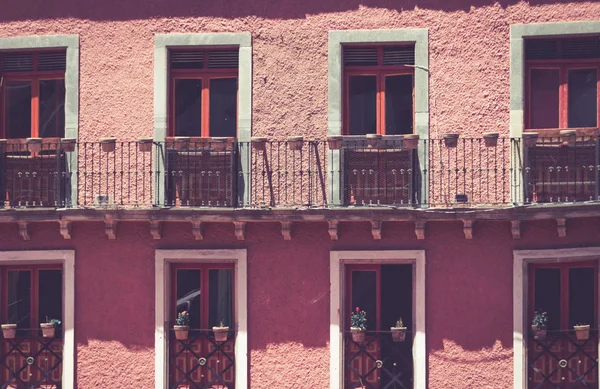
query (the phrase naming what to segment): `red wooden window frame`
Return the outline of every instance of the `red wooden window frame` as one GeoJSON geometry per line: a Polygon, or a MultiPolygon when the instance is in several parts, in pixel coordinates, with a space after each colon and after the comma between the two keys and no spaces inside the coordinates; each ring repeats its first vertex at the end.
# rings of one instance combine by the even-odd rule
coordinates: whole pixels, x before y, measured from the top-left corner
{"type": "MultiPolygon", "coordinates": [[[[173,49],[178,52],[185,51],[200,51],[204,53],[203,58],[203,65],[202,69],[172,69],[170,60],[169,63],[169,105],[168,109],[169,115],[168,137],[172,137],[176,136],[175,132],[176,128],[175,101],[175,81],[178,79],[197,79],[202,80],[201,111],[201,127],[199,131],[198,136],[203,138],[210,137],[210,81],[214,79],[238,79],[238,73],[239,65],[235,68],[225,68],[221,69],[215,68],[209,68],[209,52],[231,50],[237,48],[233,47],[223,47],[216,49],[214,48],[205,50],[191,49],[173,49]]],[[[236,113],[239,103],[236,98],[236,113]]],[[[236,135],[237,133],[237,123],[236,125],[236,135]]]]}
{"type": "Polygon", "coordinates": [[[525,91],[527,97],[525,101],[525,128],[534,131],[542,131],[564,129],[568,129],[568,71],[576,69],[596,69],[597,75],[597,109],[596,126],[588,128],[579,128],[585,133],[586,130],[595,130],[600,124],[600,59],[561,59],[539,60],[526,60],[526,74],[525,91]],[[559,127],[546,129],[531,129],[531,119],[532,113],[531,108],[531,71],[535,69],[555,69],[559,70],[559,80],[560,84],[559,91],[559,127]]]}
{"type": "MultiPolygon", "coordinates": [[[[170,298],[171,304],[171,323],[170,328],[174,325],[177,314],[177,270],[200,270],[200,314],[200,323],[191,323],[190,328],[205,330],[209,329],[209,303],[210,299],[209,290],[209,270],[231,269],[233,273],[233,280],[235,280],[234,265],[232,264],[206,263],[201,264],[171,264],[171,294],[170,298]]],[[[235,321],[236,302],[235,295],[235,281],[232,284],[232,321],[235,321]]],[[[227,323],[232,329],[234,323],[227,323]]]]}
{"type": "MultiPolygon", "coordinates": [[[[350,100],[349,89],[349,80],[351,76],[373,76],[377,77],[376,112],[377,124],[376,128],[377,134],[385,135],[385,112],[385,77],[389,76],[408,75],[412,75],[413,125],[414,132],[415,111],[414,72],[414,66],[408,65],[397,65],[383,66],[383,57],[384,47],[389,46],[399,46],[396,44],[393,45],[387,45],[377,46],[377,65],[365,66],[352,66],[344,65],[343,70],[344,77],[343,88],[343,131],[343,135],[350,135],[350,129],[349,125],[350,121],[349,104],[350,100]]],[[[361,46],[353,45],[351,46],[344,46],[353,48],[358,47],[373,47],[371,46],[361,46]]]]}
{"type": "Polygon", "coordinates": [[[349,332],[351,320],[350,317],[356,307],[352,307],[352,273],[356,271],[371,271],[375,272],[376,280],[376,289],[375,293],[376,297],[376,312],[367,312],[367,317],[374,314],[375,318],[376,328],[367,328],[367,331],[378,331],[381,327],[381,265],[364,265],[359,264],[355,265],[346,265],[346,296],[345,300],[346,318],[346,328],[349,332]]]}
{"type": "Polygon", "coordinates": [[[579,262],[567,262],[544,264],[529,264],[529,289],[528,287],[529,298],[528,310],[529,316],[529,324],[532,320],[535,312],[535,269],[548,268],[560,269],[561,284],[560,307],[560,330],[573,330],[569,326],[569,274],[568,270],[574,268],[593,268],[595,276],[594,279],[594,323],[588,323],[592,328],[596,328],[596,324],[598,315],[598,261],[583,261],[579,262]]]}
{"type": "MultiPolygon", "coordinates": [[[[1,72],[2,86],[7,81],[26,81],[31,82],[31,96],[32,101],[31,106],[31,125],[30,136],[35,138],[40,136],[39,129],[39,89],[40,81],[47,80],[65,80],[65,70],[40,71],[35,70],[27,72],[1,72]]],[[[0,138],[7,138],[6,129],[6,121],[7,117],[6,106],[6,96],[7,88],[3,87],[0,96],[0,102],[2,118],[0,121],[0,138]]],[[[33,69],[37,69],[38,65],[38,57],[40,53],[62,52],[63,51],[50,50],[48,51],[34,51],[36,52],[24,51],[19,53],[32,53],[33,65],[33,69]]],[[[54,138],[45,138],[49,140],[54,138]]],[[[53,139],[59,139],[57,137],[53,139]]]]}
{"type": "MultiPolygon", "coordinates": [[[[39,318],[39,270],[57,270],[62,272],[62,265],[16,265],[14,266],[4,266],[0,268],[0,278],[2,286],[2,296],[0,305],[1,309],[0,316],[3,323],[8,323],[8,271],[22,270],[23,271],[30,271],[30,283],[31,287],[30,294],[30,325],[35,329],[41,321],[45,321],[46,318],[39,318]]],[[[62,320],[62,317],[53,319],[57,319],[62,320]]],[[[60,292],[62,293],[64,299],[64,292],[60,292]]]]}

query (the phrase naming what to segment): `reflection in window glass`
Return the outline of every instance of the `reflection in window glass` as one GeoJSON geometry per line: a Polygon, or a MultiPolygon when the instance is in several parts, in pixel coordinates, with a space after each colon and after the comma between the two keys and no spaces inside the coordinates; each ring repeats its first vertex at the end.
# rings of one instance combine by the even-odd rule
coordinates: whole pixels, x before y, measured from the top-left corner
{"type": "Polygon", "coordinates": [[[6,133],[8,138],[24,138],[31,137],[31,99],[32,95],[31,82],[27,81],[6,81],[6,104],[6,133]]]}
{"type": "Polygon", "coordinates": [[[534,129],[555,128],[559,128],[559,105],[560,73],[560,69],[532,69],[530,72],[530,128],[534,129]]]}
{"type": "Polygon", "coordinates": [[[385,77],[385,115],[386,119],[385,126],[385,132],[387,135],[402,134],[413,134],[413,99],[412,94],[413,90],[412,75],[397,75],[395,76],[389,76],[385,77]]]}
{"type": "Polygon", "coordinates": [[[349,79],[349,127],[350,135],[363,135],[376,133],[377,119],[376,111],[377,107],[376,100],[377,89],[376,76],[351,76],[349,79]]]}
{"type": "Polygon", "coordinates": [[[175,136],[201,136],[201,126],[202,80],[198,79],[177,79],[175,82],[175,136]]]}
{"type": "Polygon", "coordinates": [[[377,288],[376,273],[375,271],[352,271],[352,294],[351,298],[352,304],[351,309],[353,310],[357,307],[366,312],[367,316],[367,330],[376,330],[376,292],[377,288]]]}
{"type": "Polygon", "coordinates": [[[596,69],[575,69],[568,72],[568,128],[587,127],[597,127],[597,73],[596,69]]]}
{"type": "Polygon", "coordinates": [[[237,101],[237,79],[233,78],[222,78],[220,79],[214,79],[210,80],[210,136],[221,137],[236,137],[237,101]]]}
{"type": "Polygon", "coordinates": [[[178,269],[176,286],[177,292],[177,313],[185,311],[188,311],[190,315],[190,328],[200,328],[201,324],[200,310],[201,308],[200,300],[201,288],[200,282],[201,270],[178,269]]]}
{"type": "Polygon", "coordinates": [[[561,293],[561,287],[560,278],[561,270],[558,268],[535,268],[535,275],[534,308],[533,309],[548,312],[548,330],[561,330],[561,303],[560,299],[561,293]]]}
{"type": "Polygon", "coordinates": [[[590,324],[593,328],[595,323],[594,316],[594,304],[595,300],[593,296],[595,292],[594,284],[595,280],[595,268],[569,268],[569,329],[578,324],[590,324]]]}
{"type": "Polygon", "coordinates": [[[31,328],[31,319],[30,315],[31,307],[31,272],[28,270],[9,270],[7,276],[8,289],[7,302],[8,323],[17,324],[18,328],[31,328]]]}
{"type": "Polygon", "coordinates": [[[224,325],[232,327],[233,309],[233,273],[232,269],[210,269],[209,274],[209,328],[219,325],[222,320],[224,325]]]}
{"type": "Polygon", "coordinates": [[[39,104],[39,133],[41,138],[50,137],[64,137],[65,118],[64,113],[65,93],[64,80],[41,80],[39,85],[40,89],[39,104]]]}
{"type": "Polygon", "coordinates": [[[61,270],[39,270],[39,277],[38,296],[39,300],[38,315],[40,322],[41,322],[47,319],[57,319],[62,321],[62,274],[61,270]]]}

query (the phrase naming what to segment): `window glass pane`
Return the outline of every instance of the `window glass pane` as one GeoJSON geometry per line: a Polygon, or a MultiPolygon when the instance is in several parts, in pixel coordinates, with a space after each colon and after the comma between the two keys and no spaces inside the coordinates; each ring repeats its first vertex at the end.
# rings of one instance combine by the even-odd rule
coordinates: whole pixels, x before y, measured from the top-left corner
{"type": "Polygon", "coordinates": [[[534,129],[545,128],[559,128],[559,101],[560,79],[560,73],[559,69],[531,69],[530,74],[530,128],[534,129]]]}
{"type": "MultiPolygon", "coordinates": [[[[177,269],[177,283],[176,287],[177,291],[177,313],[185,311],[188,311],[190,315],[190,328],[201,328],[200,305],[200,295],[201,291],[200,286],[200,281],[201,271],[199,270],[177,269]]],[[[175,321],[176,317],[172,319],[175,321]]]]}
{"type": "Polygon", "coordinates": [[[351,76],[349,79],[349,127],[350,135],[362,135],[377,132],[376,98],[377,86],[376,88],[377,76],[351,76]]]}
{"type": "Polygon", "coordinates": [[[397,320],[402,317],[405,326],[412,330],[411,326],[412,320],[412,279],[413,273],[411,264],[393,265],[382,265],[381,268],[381,326],[380,330],[389,330],[389,328],[395,326],[397,320]]]}
{"type": "Polygon", "coordinates": [[[6,134],[8,138],[26,138],[31,136],[31,99],[32,95],[31,86],[31,82],[27,81],[6,81],[6,134]]]}
{"type": "Polygon", "coordinates": [[[396,76],[389,76],[385,77],[385,116],[386,120],[385,127],[385,133],[389,135],[400,134],[413,134],[413,86],[412,75],[398,75],[396,76]]]}
{"type": "Polygon", "coordinates": [[[65,99],[65,91],[64,80],[40,80],[40,86],[39,109],[39,133],[41,138],[50,137],[64,137],[65,117],[64,107],[65,99]]]}
{"type": "Polygon", "coordinates": [[[569,128],[584,127],[596,127],[597,123],[597,73],[596,69],[577,69],[568,71],[568,124],[569,128]]]}
{"type": "Polygon", "coordinates": [[[201,110],[202,80],[198,79],[177,79],[175,82],[175,136],[201,136],[201,110]]]}
{"type": "Polygon", "coordinates": [[[376,290],[377,286],[376,279],[376,271],[352,271],[352,294],[351,299],[352,303],[351,308],[353,310],[357,307],[366,312],[367,320],[367,330],[373,331],[377,330],[376,325],[376,290]]]}
{"type": "Polygon", "coordinates": [[[62,270],[39,270],[39,285],[38,296],[39,300],[38,314],[40,322],[44,322],[46,318],[51,319],[57,319],[62,321],[62,270]]]}
{"type": "Polygon", "coordinates": [[[8,323],[17,324],[19,328],[31,328],[31,320],[30,316],[31,306],[31,272],[27,270],[9,270],[7,273],[8,278],[7,282],[8,292],[8,299],[7,304],[8,312],[8,323]]]}
{"type": "Polygon", "coordinates": [[[588,324],[594,327],[595,323],[594,317],[595,287],[595,268],[571,268],[569,271],[569,329],[579,323],[584,324],[588,324]]]}
{"type": "Polygon", "coordinates": [[[233,269],[210,269],[209,274],[209,328],[219,325],[222,320],[224,325],[232,327],[233,323],[233,269]]]}
{"type": "Polygon", "coordinates": [[[237,105],[237,79],[233,78],[225,78],[221,79],[210,79],[210,136],[221,137],[236,137],[237,105]]]}
{"type": "MultiPolygon", "coordinates": [[[[536,268],[535,273],[534,310],[544,311],[548,313],[548,330],[560,330],[560,296],[561,292],[560,277],[560,269],[556,268],[536,268]]],[[[530,318],[530,325],[533,318],[530,318]]]]}

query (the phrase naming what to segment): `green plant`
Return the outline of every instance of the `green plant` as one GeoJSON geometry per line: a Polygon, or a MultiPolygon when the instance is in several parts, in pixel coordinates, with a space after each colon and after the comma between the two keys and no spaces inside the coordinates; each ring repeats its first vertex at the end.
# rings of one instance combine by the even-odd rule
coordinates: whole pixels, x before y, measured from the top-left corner
{"type": "Polygon", "coordinates": [[[585,322],[576,322],[575,326],[585,326],[589,324],[585,322]]]}
{"type": "Polygon", "coordinates": [[[405,327],[404,326],[404,325],[402,317],[400,317],[399,320],[396,321],[396,326],[394,327],[399,328],[405,327]]]}
{"type": "Polygon", "coordinates": [[[532,325],[539,329],[545,329],[547,328],[548,320],[548,316],[547,312],[541,311],[535,311],[534,316],[532,321],[532,325]]]}
{"type": "Polygon", "coordinates": [[[46,323],[51,324],[55,327],[61,324],[61,321],[57,319],[50,319],[47,315],[46,318],[46,323]]]}
{"type": "Polygon", "coordinates": [[[366,316],[366,312],[359,309],[361,308],[357,307],[356,307],[354,312],[351,315],[351,327],[354,328],[358,328],[363,331],[367,330],[366,329],[366,323],[367,321],[366,316]]]}
{"type": "Polygon", "coordinates": [[[190,322],[189,312],[185,311],[178,313],[176,321],[176,325],[179,326],[189,326],[190,322]]]}
{"type": "Polygon", "coordinates": [[[221,320],[219,326],[217,327],[226,327],[226,325],[224,325],[224,320],[221,320]]]}

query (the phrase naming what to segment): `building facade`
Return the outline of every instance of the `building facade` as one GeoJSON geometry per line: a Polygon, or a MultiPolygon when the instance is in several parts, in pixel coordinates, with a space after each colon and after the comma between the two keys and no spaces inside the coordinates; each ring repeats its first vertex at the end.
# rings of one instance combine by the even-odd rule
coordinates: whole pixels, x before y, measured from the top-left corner
{"type": "Polygon", "coordinates": [[[191,2],[74,2],[60,5],[12,4],[0,17],[0,322],[5,324],[0,342],[0,388],[230,388],[384,389],[413,388],[598,388],[598,283],[600,196],[600,19],[600,2],[462,2],[434,0],[402,3],[262,2],[196,4],[191,2]],[[351,317],[366,312],[365,332],[352,334],[351,317]]]}

